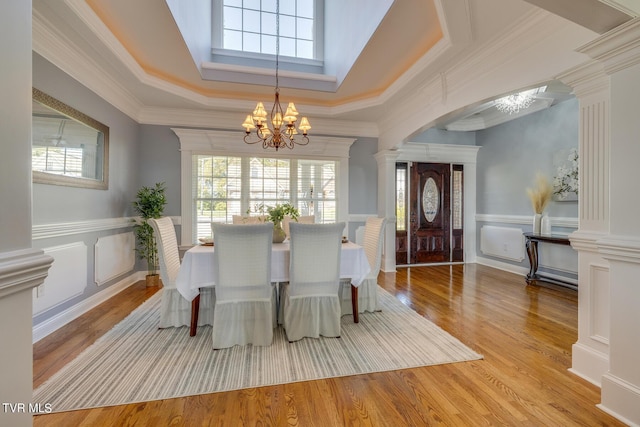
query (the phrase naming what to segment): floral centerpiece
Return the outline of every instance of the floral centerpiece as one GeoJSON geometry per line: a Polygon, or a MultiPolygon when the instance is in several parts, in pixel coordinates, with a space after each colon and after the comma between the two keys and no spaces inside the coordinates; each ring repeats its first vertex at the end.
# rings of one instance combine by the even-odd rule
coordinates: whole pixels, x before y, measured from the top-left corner
{"type": "Polygon", "coordinates": [[[578,196],[579,187],[578,170],[578,150],[574,148],[569,151],[568,163],[557,168],[557,175],[554,177],[553,184],[554,189],[553,193],[557,198],[557,200],[565,200],[572,193],[578,196]]]}
{"type": "Polygon", "coordinates": [[[531,202],[534,212],[533,232],[537,234],[540,233],[542,215],[545,208],[551,199],[553,192],[553,188],[546,177],[539,172],[536,176],[534,188],[527,188],[527,193],[531,202]]]}
{"type": "Polygon", "coordinates": [[[281,242],[287,237],[282,227],[282,222],[286,215],[297,221],[300,214],[297,208],[288,202],[281,204],[277,204],[274,206],[268,206],[261,204],[255,206],[254,211],[266,216],[266,220],[274,224],[274,235],[273,242],[281,242]]]}

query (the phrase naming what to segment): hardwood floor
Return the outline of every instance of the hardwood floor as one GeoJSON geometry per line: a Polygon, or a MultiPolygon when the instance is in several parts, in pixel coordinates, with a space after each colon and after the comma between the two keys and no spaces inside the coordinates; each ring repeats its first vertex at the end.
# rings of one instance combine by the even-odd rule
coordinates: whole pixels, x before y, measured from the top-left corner
{"type": "MultiPolygon", "coordinates": [[[[620,426],[624,425],[595,407],[600,400],[600,389],[567,371],[571,364],[571,345],[577,341],[577,291],[551,286],[526,286],[523,277],[484,266],[464,265],[403,268],[396,273],[380,273],[379,284],[409,306],[447,331],[484,356],[484,360],[274,386],[105,408],[34,416],[34,426],[124,426],[209,425],[232,426],[240,425],[307,426],[421,426],[436,425],[459,426],[493,425],[554,426],[620,426]]],[[[130,288],[68,325],[34,345],[34,388],[39,385],[154,292],[142,283],[130,288]]]]}

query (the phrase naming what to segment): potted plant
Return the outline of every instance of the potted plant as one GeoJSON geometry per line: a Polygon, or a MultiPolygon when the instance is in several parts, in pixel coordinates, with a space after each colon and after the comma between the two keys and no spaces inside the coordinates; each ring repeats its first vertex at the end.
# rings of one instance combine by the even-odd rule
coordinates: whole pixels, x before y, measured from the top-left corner
{"type": "Polygon", "coordinates": [[[273,243],[280,243],[286,239],[286,235],[282,227],[282,222],[285,216],[290,216],[292,220],[296,221],[300,215],[298,209],[288,202],[281,204],[277,204],[274,206],[266,206],[262,204],[256,206],[255,211],[267,216],[268,221],[274,223],[273,243]]]}
{"type": "Polygon", "coordinates": [[[133,226],[137,242],[136,251],[140,259],[146,260],[148,273],[146,276],[146,282],[147,286],[154,286],[159,284],[158,266],[159,266],[157,245],[153,233],[153,229],[147,220],[154,218],[161,218],[166,202],[165,189],[165,182],[160,183],[156,183],[154,187],[143,187],[139,190],[133,203],[134,211],[141,217],[134,220],[135,224],[133,226]]]}

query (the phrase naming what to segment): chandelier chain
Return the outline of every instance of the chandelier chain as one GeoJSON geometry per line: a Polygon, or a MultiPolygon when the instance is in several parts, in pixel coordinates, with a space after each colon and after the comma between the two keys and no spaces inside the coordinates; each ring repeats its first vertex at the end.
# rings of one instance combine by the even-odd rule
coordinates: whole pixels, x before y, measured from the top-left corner
{"type": "Polygon", "coordinates": [[[274,103],[269,117],[262,102],[258,102],[253,114],[248,114],[242,125],[245,129],[244,142],[248,144],[262,143],[263,148],[273,148],[277,151],[281,148],[293,149],[295,145],[305,145],[309,144],[308,131],[311,127],[307,117],[302,117],[297,126],[297,120],[298,112],[293,102],[289,103],[286,111],[281,107],[279,96],[279,61],[280,39],[280,1],[276,0],[276,44],[275,77],[275,96],[274,103]],[[251,130],[255,129],[254,137],[251,136],[251,130]],[[301,137],[295,138],[301,131],[301,137]]]}
{"type": "Polygon", "coordinates": [[[275,75],[276,79],[276,89],[275,87],[276,92],[279,92],[279,77],[278,73],[279,69],[279,47],[280,43],[279,36],[280,11],[279,6],[280,1],[278,0],[276,2],[276,71],[275,75]]]}

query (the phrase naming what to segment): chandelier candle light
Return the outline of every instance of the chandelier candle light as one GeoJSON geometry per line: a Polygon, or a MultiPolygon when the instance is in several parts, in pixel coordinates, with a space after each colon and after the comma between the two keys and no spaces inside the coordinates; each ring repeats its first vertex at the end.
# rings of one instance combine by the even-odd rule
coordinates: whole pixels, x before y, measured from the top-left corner
{"type": "Polygon", "coordinates": [[[279,0],[276,3],[276,68],[275,76],[276,80],[275,91],[275,100],[270,115],[270,120],[267,120],[267,113],[262,102],[258,102],[256,108],[253,113],[248,115],[242,125],[245,128],[246,134],[244,138],[245,143],[249,144],[262,143],[264,149],[273,148],[277,151],[284,146],[292,150],[296,144],[301,145],[307,145],[309,141],[307,134],[309,129],[311,129],[310,123],[306,117],[302,117],[297,130],[296,128],[296,121],[299,114],[293,102],[289,103],[285,112],[280,104],[278,75],[279,63],[279,0]],[[295,135],[299,134],[298,129],[302,134],[302,139],[295,139],[295,135]],[[251,131],[256,128],[255,137],[251,140],[251,131]]]}

